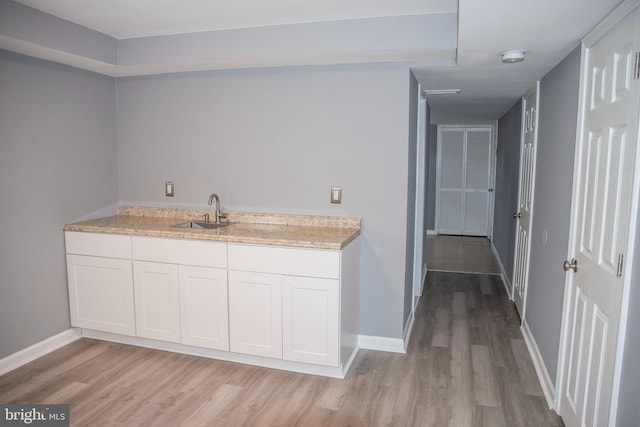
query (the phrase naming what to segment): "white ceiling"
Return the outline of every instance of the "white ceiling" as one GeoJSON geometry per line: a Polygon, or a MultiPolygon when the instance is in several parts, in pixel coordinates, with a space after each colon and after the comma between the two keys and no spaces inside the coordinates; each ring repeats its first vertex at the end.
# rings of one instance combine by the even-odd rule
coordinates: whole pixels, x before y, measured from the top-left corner
{"type": "Polygon", "coordinates": [[[413,68],[414,73],[425,89],[462,88],[461,95],[434,96],[429,98],[433,117],[438,122],[469,120],[496,120],[521,96],[577,46],[582,37],[613,9],[621,0],[369,0],[65,0],[17,0],[18,2],[120,39],[157,35],[348,19],[454,12],[458,9],[458,64],[452,67],[413,68]],[[509,65],[501,64],[499,53],[509,49],[523,49],[528,53],[525,62],[509,65]]]}
{"type": "Polygon", "coordinates": [[[456,13],[458,0],[272,0],[71,0],[16,0],[18,2],[120,39],[148,36],[265,26],[375,17],[413,15],[435,13],[456,13]]]}

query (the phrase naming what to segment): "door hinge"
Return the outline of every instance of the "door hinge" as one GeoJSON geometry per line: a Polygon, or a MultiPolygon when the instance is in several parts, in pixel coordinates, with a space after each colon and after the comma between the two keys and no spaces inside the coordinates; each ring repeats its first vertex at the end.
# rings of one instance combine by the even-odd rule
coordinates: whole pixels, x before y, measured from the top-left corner
{"type": "Polygon", "coordinates": [[[639,79],[640,77],[640,51],[637,51],[635,54],[634,74],[634,79],[639,79]]]}
{"type": "Polygon", "coordinates": [[[623,268],[623,261],[624,257],[622,253],[620,253],[618,257],[617,269],[617,273],[616,277],[618,277],[618,278],[622,276],[623,268]]]}

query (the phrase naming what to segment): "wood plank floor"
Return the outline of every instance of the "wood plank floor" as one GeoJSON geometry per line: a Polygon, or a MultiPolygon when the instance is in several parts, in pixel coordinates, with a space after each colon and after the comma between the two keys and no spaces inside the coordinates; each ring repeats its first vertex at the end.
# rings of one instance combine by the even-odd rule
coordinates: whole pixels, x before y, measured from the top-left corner
{"type": "Polygon", "coordinates": [[[488,238],[481,237],[461,236],[439,235],[429,235],[427,238],[427,263],[429,270],[457,272],[464,272],[488,274],[500,274],[499,267],[491,248],[491,243],[488,238]]]}
{"type": "Polygon", "coordinates": [[[339,380],[267,369],[87,339],[81,339],[0,377],[0,403],[70,403],[72,426],[342,426],[562,426],[562,420],[548,409],[519,329],[513,305],[507,300],[499,276],[436,272],[429,272],[423,298],[419,305],[407,355],[361,350],[346,380],[339,380]]]}

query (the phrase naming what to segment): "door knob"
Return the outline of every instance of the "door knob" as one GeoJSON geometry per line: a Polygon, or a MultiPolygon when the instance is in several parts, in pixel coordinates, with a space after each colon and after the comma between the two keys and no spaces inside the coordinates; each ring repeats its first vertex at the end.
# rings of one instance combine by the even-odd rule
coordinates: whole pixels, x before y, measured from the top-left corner
{"type": "Polygon", "coordinates": [[[513,217],[514,219],[518,219],[521,218],[521,213],[517,212],[515,213],[513,213],[513,217]]]}
{"type": "Polygon", "coordinates": [[[576,274],[578,271],[578,262],[574,257],[571,261],[567,261],[565,260],[563,264],[563,268],[565,271],[569,271],[571,268],[576,274]]]}

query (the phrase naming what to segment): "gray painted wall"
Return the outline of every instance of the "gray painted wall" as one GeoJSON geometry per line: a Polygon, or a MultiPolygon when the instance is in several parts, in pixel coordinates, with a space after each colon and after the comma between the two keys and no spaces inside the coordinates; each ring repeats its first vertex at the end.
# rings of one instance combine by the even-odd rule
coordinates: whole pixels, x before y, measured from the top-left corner
{"type": "Polygon", "coordinates": [[[514,256],[516,229],[516,222],[511,215],[517,211],[520,152],[522,101],[520,100],[504,115],[498,120],[495,190],[493,238],[493,243],[510,282],[512,277],[514,265],[514,256]]]}
{"type": "MultiPolygon", "coordinates": [[[[640,396],[640,370],[637,366],[640,359],[640,333],[638,333],[638,325],[640,325],[640,290],[640,240],[636,235],[636,242],[634,251],[633,268],[629,301],[629,308],[627,320],[627,329],[623,357],[622,376],[619,397],[617,419],[617,427],[640,426],[640,405],[638,405],[638,396],[640,396]]],[[[640,224],[640,212],[636,220],[636,224],[640,224]]]]}
{"type": "Polygon", "coordinates": [[[51,63],[0,51],[0,180],[3,184],[0,188],[0,232],[2,239],[0,258],[0,359],[63,331],[70,327],[64,248],[63,225],[79,217],[117,203],[117,165],[115,121],[115,85],[113,79],[51,63]]]}
{"type": "Polygon", "coordinates": [[[209,194],[216,191],[221,197],[223,210],[261,211],[358,216],[362,217],[361,294],[360,317],[362,335],[402,337],[405,288],[407,215],[403,212],[407,205],[408,161],[409,73],[406,66],[381,64],[251,70],[231,72],[207,72],[118,79],[117,83],[119,184],[121,201],[153,205],[205,206],[209,194]],[[343,186],[343,204],[331,205],[329,199],[331,185],[343,186]],[[163,183],[168,180],[175,182],[175,198],[164,197],[163,183]]]}
{"type": "Polygon", "coordinates": [[[564,293],[565,273],[561,267],[562,261],[566,259],[568,248],[570,221],[572,187],[576,132],[580,63],[580,48],[577,48],[541,80],[540,91],[539,120],[533,219],[531,238],[530,269],[525,312],[525,318],[535,339],[551,379],[556,377],[564,293]],[[549,239],[545,245],[542,238],[546,234],[549,239]]]}
{"type": "Polygon", "coordinates": [[[408,118],[408,141],[407,172],[408,176],[406,214],[406,232],[405,265],[404,303],[403,314],[403,325],[405,324],[411,313],[413,306],[413,283],[414,267],[415,245],[415,234],[421,232],[415,228],[416,212],[417,153],[418,99],[419,99],[418,88],[418,82],[412,73],[410,73],[409,81],[408,118]]]}

